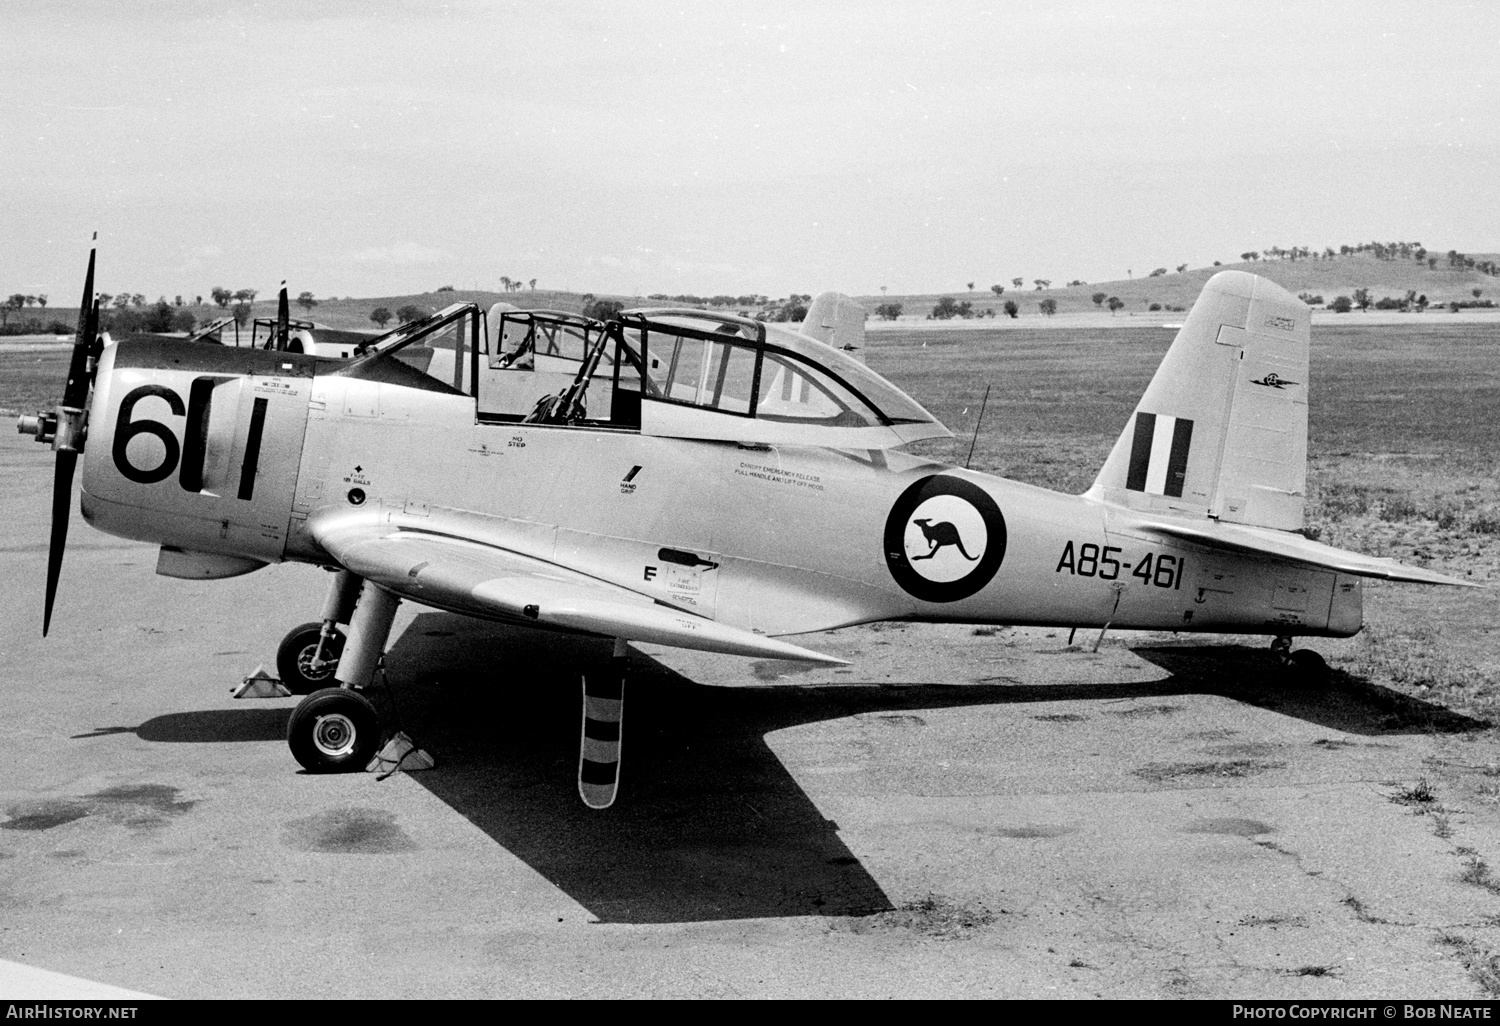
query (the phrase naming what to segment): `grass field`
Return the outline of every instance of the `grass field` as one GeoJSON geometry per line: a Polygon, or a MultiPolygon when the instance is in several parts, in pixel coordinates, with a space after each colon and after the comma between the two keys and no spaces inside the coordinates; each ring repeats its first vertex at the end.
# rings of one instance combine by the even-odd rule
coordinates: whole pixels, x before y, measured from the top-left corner
{"type": "MultiPolygon", "coordinates": [[[[1486,325],[1319,328],[1314,335],[1311,376],[1308,521],[1328,543],[1412,562],[1482,582],[1500,582],[1500,488],[1496,479],[1496,455],[1500,450],[1500,337],[1486,325]]],[[[971,464],[976,469],[1067,492],[1080,492],[1090,484],[1175,335],[1166,328],[1123,327],[1116,329],[894,330],[871,336],[868,362],[926,406],[955,432],[955,439],[920,443],[915,451],[961,465],[965,461],[986,384],[992,388],[971,464]]],[[[1341,669],[1489,720],[1500,720],[1500,668],[1491,647],[1500,619],[1500,593],[1373,583],[1367,584],[1367,629],[1356,639],[1315,643],[1341,669]]],[[[0,408],[27,412],[53,405],[66,375],[67,350],[9,354],[0,346],[0,408]]]]}
{"type": "Polygon", "coordinates": [[[70,347],[60,346],[49,352],[8,352],[0,345],[0,413],[11,415],[49,409],[59,401],[67,375],[70,347]]]}

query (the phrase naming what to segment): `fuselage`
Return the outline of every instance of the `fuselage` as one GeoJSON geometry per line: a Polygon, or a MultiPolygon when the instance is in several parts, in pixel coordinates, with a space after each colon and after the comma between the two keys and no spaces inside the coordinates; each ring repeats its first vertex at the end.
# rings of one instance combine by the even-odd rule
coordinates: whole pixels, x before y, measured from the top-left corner
{"type": "Polygon", "coordinates": [[[750,444],[649,436],[630,429],[481,422],[473,397],[350,375],[347,364],[304,356],[154,340],[123,342],[106,350],[95,387],[83,476],[83,512],[93,525],[112,534],[243,560],[246,567],[284,560],[330,563],[309,525],[357,509],[415,530],[467,538],[557,564],[733,626],[777,636],[890,619],[1036,625],[1347,636],[1361,625],[1360,580],[1330,571],[1161,540],[1128,510],[922,459],[896,450],[750,444]]]}

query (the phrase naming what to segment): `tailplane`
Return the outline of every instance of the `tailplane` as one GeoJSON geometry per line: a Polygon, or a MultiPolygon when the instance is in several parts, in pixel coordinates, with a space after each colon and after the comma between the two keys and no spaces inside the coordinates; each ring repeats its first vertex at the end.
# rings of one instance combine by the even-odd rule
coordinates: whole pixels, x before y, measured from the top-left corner
{"type": "Polygon", "coordinates": [[[1305,500],[1310,311],[1302,301],[1268,280],[1245,272],[1223,271],[1208,281],[1089,492],[1090,496],[1138,510],[1199,514],[1225,522],[1288,530],[1302,528],[1305,500]]]}

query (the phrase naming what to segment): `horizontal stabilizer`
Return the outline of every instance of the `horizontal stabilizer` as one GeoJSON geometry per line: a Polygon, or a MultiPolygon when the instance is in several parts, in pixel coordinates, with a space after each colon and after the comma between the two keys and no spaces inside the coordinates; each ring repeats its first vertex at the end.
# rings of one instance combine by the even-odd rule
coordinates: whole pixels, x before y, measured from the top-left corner
{"type": "Polygon", "coordinates": [[[1482,587],[1477,584],[1425,569],[1406,565],[1393,560],[1368,556],[1315,542],[1301,536],[1273,530],[1221,523],[1189,524],[1170,522],[1145,522],[1134,525],[1140,529],[1170,538],[1241,554],[1259,555],[1303,563],[1357,576],[1404,582],[1467,587],[1482,587]]]}

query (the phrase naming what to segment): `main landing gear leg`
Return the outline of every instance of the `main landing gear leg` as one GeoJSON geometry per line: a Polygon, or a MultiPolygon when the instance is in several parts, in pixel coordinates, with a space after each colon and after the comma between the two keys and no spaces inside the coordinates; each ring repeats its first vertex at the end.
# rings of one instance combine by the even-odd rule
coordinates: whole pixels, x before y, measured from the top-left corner
{"type": "Polygon", "coordinates": [[[616,639],[613,654],[607,666],[587,673],[583,679],[583,716],[579,768],[579,792],[585,804],[592,809],[610,808],[616,798],[619,782],[623,717],[623,695],[628,659],[628,646],[624,639],[616,639]]]}
{"type": "Polygon", "coordinates": [[[1305,682],[1311,683],[1320,682],[1326,679],[1328,674],[1328,665],[1320,654],[1310,649],[1302,649],[1294,652],[1291,647],[1293,640],[1291,636],[1278,636],[1271,641],[1270,651],[1280,665],[1305,682]]]}
{"type": "Polygon", "coordinates": [[[288,743],[296,760],[310,772],[343,772],[364,770],[379,749],[383,729],[379,712],[359,690],[370,684],[382,655],[400,602],[398,597],[366,580],[362,585],[350,624],[349,636],[333,677],[341,686],[325,688],[308,695],[294,711],[288,725],[288,743]]]}
{"type": "Polygon", "coordinates": [[[364,581],[359,594],[359,600],[351,619],[349,636],[334,677],[343,687],[361,689],[370,684],[385,647],[400,602],[400,598],[369,581],[364,581]]]}
{"type": "Polygon", "coordinates": [[[277,654],[278,677],[292,694],[305,695],[334,683],[334,676],[346,639],[338,624],[350,624],[363,580],[345,569],[337,572],[330,586],[319,622],[304,623],[292,629],[282,641],[277,654]]]}
{"type": "Polygon", "coordinates": [[[1277,636],[1271,641],[1270,650],[1273,656],[1281,666],[1288,669],[1291,665],[1291,654],[1293,640],[1291,636],[1277,636]]]}

